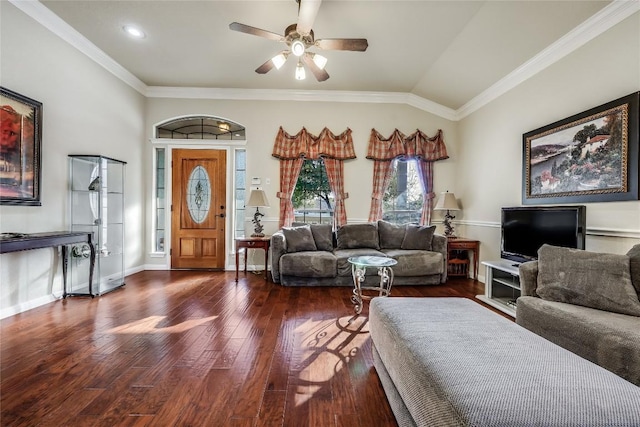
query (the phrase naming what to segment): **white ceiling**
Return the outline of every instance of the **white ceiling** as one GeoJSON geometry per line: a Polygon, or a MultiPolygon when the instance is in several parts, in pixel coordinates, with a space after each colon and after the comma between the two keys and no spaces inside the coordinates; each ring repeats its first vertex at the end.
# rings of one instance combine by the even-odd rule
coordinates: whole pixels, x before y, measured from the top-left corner
{"type": "Polygon", "coordinates": [[[297,21],[297,5],[295,0],[227,1],[177,1],[48,0],[40,2],[148,87],[234,88],[275,90],[396,92],[410,94],[453,110],[458,110],[507,78],[522,70],[523,64],[532,62],[574,29],[595,26],[608,9],[621,1],[530,1],[341,1],[323,0],[313,27],[316,38],[367,38],[370,46],[366,52],[322,51],[328,59],[326,69],[332,77],[319,84],[309,72],[305,81],[297,81],[293,78],[295,61],[290,58],[283,68],[261,76],[253,70],[283,49],[284,45],[274,41],[229,30],[228,25],[235,21],[283,35],[285,27],[297,21]],[[137,24],[146,32],[146,38],[138,40],[129,39],[121,29],[126,24],[137,24]]]}

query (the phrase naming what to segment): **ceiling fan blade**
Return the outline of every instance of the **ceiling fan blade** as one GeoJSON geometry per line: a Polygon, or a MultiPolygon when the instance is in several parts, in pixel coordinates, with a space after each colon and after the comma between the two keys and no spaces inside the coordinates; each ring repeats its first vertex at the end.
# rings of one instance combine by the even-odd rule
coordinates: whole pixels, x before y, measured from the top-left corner
{"type": "Polygon", "coordinates": [[[265,74],[271,70],[274,66],[273,60],[269,59],[255,70],[256,73],[261,74],[265,74]]]}
{"type": "Polygon", "coordinates": [[[255,72],[261,74],[265,74],[270,71],[273,67],[280,68],[286,61],[290,53],[290,50],[284,50],[272,58],[268,60],[255,70],[255,72]]]}
{"type": "Polygon", "coordinates": [[[365,51],[368,47],[368,43],[367,39],[319,39],[321,40],[316,40],[315,45],[319,48],[325,50],[335,50],[358,51],[365,51]]]}
{"type": "Polygon", "coordinates": [[[313,24],[317,15],[322,0],[299,0],[299,5],[298,18],[296,30],[299,35],[305,36],[309,35],[312,29],[313,24]]]}
{"type": "Polygon", "coordinates": [[[329,74],[323,69],[319,68],[313,60],[310,54],[308,52],[303,55],[302,60],[307,67],[311,70],[317,80],[317,81],[321,82],[326,80],[329,78],[329,74]]]}
{"type": "Polygon", "coordinates": [[[228,25],[231,30],[262,37],[273,40],[283,42],[285,41],[285,38],[281,35],[261,29],[243,24],[236,22],[234,22],[228,25]]]}

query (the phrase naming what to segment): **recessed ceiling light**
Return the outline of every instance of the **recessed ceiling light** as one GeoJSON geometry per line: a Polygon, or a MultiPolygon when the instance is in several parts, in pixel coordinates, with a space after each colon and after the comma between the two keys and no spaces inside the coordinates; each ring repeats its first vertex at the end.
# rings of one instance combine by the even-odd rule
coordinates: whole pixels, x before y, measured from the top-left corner
{"type": "Polygon", "coordinates": [[[131,37],[141,39],[146,37],[146,34],[139,28],[135,26],[131,25],[127,25],[123,26],[123,31],[131,37]]]}

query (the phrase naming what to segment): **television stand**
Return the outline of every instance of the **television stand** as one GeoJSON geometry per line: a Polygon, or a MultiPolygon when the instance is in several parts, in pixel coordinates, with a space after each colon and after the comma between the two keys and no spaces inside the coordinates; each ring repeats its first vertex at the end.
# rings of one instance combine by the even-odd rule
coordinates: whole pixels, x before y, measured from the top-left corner
{"type": "Polygon", "coordinates": [[[486,267],[485,294],[475,296],[483,302],[513,317],[516,315],[516,301],[520,294],[519,264],[515,264],[511,261],[502,259],[495,261],[483,261],[482,264],[486,267]]]}

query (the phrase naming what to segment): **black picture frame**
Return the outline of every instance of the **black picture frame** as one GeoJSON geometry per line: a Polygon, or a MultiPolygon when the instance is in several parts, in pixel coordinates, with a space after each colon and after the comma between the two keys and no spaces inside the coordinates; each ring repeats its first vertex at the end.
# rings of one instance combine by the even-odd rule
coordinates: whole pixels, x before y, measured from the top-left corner
{"type": "Polygon", "coordinates": [[[40,191],[41,173],[42,107],[42,103],[0,86],[0,204],[7,205],[41,206],[41,195],[40,191]]]}
{"type": "Polygon", "coordinates": [[[639,111],[640,91],[631,94],[548,125],[523,134],[523,166],[522,201],[523,205],[623,201],[638,200],[639,177],[638,172],[639,135],[640,119],[639,111]]]}

